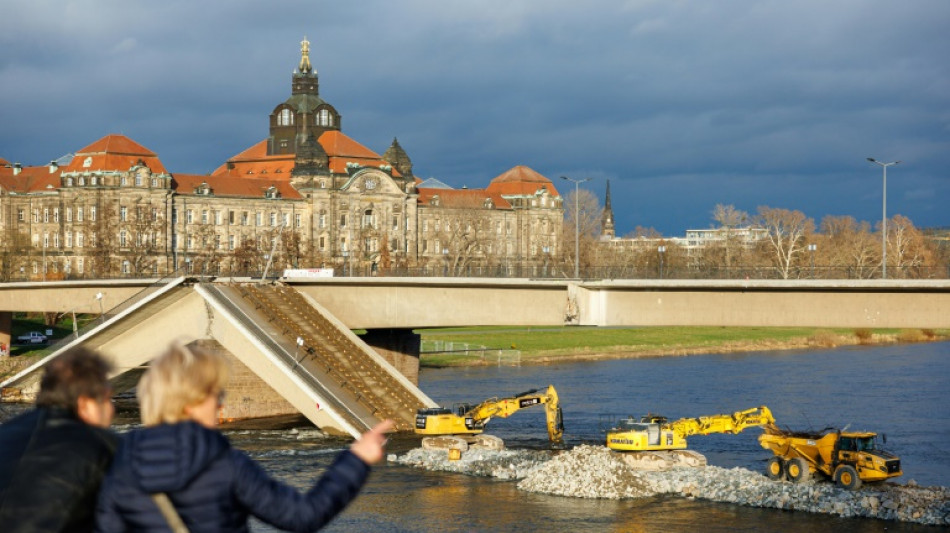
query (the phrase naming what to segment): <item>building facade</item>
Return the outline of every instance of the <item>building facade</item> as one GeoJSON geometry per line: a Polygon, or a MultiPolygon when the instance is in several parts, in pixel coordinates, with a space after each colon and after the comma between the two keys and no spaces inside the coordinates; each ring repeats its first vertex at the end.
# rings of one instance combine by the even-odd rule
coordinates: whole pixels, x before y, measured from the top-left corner
{"type": "Polygon", "coordinates": [[[271,111],[267,137],[231,158],[208,175],[169,172],[155,153],[124,135],[109,135],[78,151],[67,161],[40,167],[26,167],[0,162],[0,271],[3,279],[57,279],[66,277],[153,276],[181,270],[214,274],[261,272],[269,261],[279,268],[333,267],[355,273],[418,269],[456,275],[487,268],[535,267],[546,264],[559,254],[563,216],[562,198],[549,179],[522,165],[494,177],[484,189],[453,189],[435,180],[424,182],[413,175],[411,159],[396,139],[381,156],[342,133],[342,115],[319,95],[319,78],[310,63],[308,41],[301,42],[301,59],[291,81],[291,96],[271,111]]]}

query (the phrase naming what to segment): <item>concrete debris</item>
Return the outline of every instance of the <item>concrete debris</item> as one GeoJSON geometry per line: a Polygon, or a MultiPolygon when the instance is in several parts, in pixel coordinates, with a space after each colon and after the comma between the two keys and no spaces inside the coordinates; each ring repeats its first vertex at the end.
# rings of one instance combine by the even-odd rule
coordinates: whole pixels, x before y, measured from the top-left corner
{"type": "Polygon", "coordinates": [[[600,446],[582,445],[567,451],[502,450],[496,451],[471,448],[462,452],[461,460],[449,461],[447,451],[415,449],[401,456],[389,455],[390,462],[432,470],[447,471],[519,481],[518,488],[525,491],[572,497],[617,499],[640,498],[664,494],[751,506],[829,514],[844,517],[862,517],[945,526],[950,525],[950,488],[891,484],[867,484],[859,491],[842,490],[829,482],[812,480],[799,484],[770,480],[761,473],[741,468],[727,469],[713,466],[697,467],[674,466],[661,472],[635,469],[625,462],[621,454],[600,446]]]}

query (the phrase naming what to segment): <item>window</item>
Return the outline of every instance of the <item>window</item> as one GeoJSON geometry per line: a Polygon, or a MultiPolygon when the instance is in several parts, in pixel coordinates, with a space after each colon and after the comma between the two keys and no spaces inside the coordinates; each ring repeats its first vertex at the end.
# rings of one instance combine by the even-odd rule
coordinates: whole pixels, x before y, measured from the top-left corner
{"type": "Polygon", "coordinates": [[[277,126],[286,126],[293,125],[293,114],[290,109],[284,108],[279,112],[277,120],[277,126]]]}
{"type": "Polygon", "coordinates": [[[143,184],[143,180],[141,174],[137,173],[136,173],[134,182],[136,187],[141,187],[143,184]]]}
{"type": "Polygon", "coordinates": [[[333,126],[333,118],[328,109],[321,109],[317,115],[317,122],[316,120],[318,126],[333,126]]]}
{"type": "Polygon", "coordinates": [[[214,210],[214,221],[215,225],[221,225],[223,221],[222,216],[222,212],[218,210],[214,210]]]}
{"type": "Polygon", "coordinates": [[[283,224],[286,228],[290,226],[290,214],[288,213],[284,213],[282,219],[283,217],[283,224]]]}
{"type": "Polygon", "coordinates": [[[270,226],[272,227],[276,227],[277,225],[277,213],[273,212],[271,212],[269,217],[270,221],[270,226]]]}
{"type": "Polygon", "coordinates": [[[119,245],[124,248],[127,244],[127,233],[124,229],[119,232],[119,245]]]}
{"type": "Polygon", "coordinates": [[[49,235],[48,233],[44,233],[43,236],[43,248],[48,248],[49,246],[49,235]]]}
{"type": "Polygon", "coordinates": [[[84,244],[84,236],[83,232],[78,232],[76,236],[76,245],[78,248],[82,248],[84,244]]]}
{"type": "Polygon", "coordinates": [[[97,210],[96,206],[91,206],[90,209],[90,218],[92,221],[96,221],[97,217],[97,210]]]}
{"type": "Polygon", "coordinates": [[[194,245],[194,238],[193,236],[189,236],[186,242],[186,249],[192,249],[194,245]]]}
{"type": "Polygon", "coordinates": [[[241,225],[246,226],[249,224],[249,215],[246,211],[242,213],[241,220],[241,225]]]}
{"type": "Polygon", "coordinates": [[[48,208],[44,208],[43,211],[43,221],[44,223],[48,223],[49,221],[49,210],[48,208]]]}
{"type": "Polygon", "coordinates": [[[79,177],[78,182],[80,186],[84,186],[85,184],[85,178],[83,177],[79,177]]]}
{"type": "Polygon", "coordinates": [[[228,223],[231,225],[235,224],[235,212],[233,211],[229,211],[228,214],[228,223]]]}
{"type": "Polygon", "coordinates": [[[392,220],[392,229],[394,230],[398,229],[398,224],[399,218],[398,220],[398,215],[393,215],[392,220]]]}
{"type": "Polygon", "coordinates": [[[55,223],[59,223],[60,221],[60,213],[58,207],[53,209],[53,219],[55,223]]]}
{"type": "Polygon", "coordinates": [[[82,207],[77,207],[76,218],[77,216],[77,222],[82,222],[84,217],[84,208],[82,207]]]}
{"type": "Polygon", "coordinates": [[[256,212],[255,215],[255,222],[256,226],[262,226],[263,224],[263,213],[261,212],[256,212]]]}
{"type": "Polygon", "coordinates": [[[214,239],[214,248],[216,249],[220,249],[221,247],[221,236],[217,234],[215,234],[214,239]]]}
{"type": "Polygon", "coordinates": [[[362,223],[363,228],[368,228],[375,227],[375,218],[374,213],[372,209],[366,209],[363,214],[363,225],[362,223]]]}
{"type": "Polygon", "coordinates": [[[120,221],[127,221],[127,219],[128,211],[126,206],[121,206],[120,209],[120,221]]]}
{"type": "Polygon", "coordinates": [[[201,219],[201,223],[204,224],[208,224],[209,220],[209,215],[208,210],[202,210],[201,219]]]}
{"type": "Polygon", "coordinates": [[[19,222],[24,222],[25,216],[24,209],[18,207],[17,212],[17,218],[19,222]]]}
{"type": "Polygon", "coordinates": [[[192,224],[194,220],[194,216],[193,210],[187,210],[186,213],[186,223],[188,224],[192,224]]]}
{"type": "Polygon", "coordinates": [[[342,214],[340,220],[340,227],[346,227],[346,218],[347,218],[346,214],[342,214]]]}
{"type": "Polygon", "coordinates": [[[59,233],[54,233],[53,238],[53,247],[55,248],[59,248],[60,246],[60,242],[59,233]]]}
{"type": "Polygon", "coordinates": [[[84,273],[84,258],[77,258],[77,270],[78,270],[80,274],[84,273]]]}
{"type": "Polygon", "coordinates": [[[126,186],[127,184],[127,178],[126,176],[122,176],[120,180],[120,185],[122,186],[126,186]]]}
{"type": "Polygon", "coordinates": [[[158,186],[158,182],[157,178],[153,178],[155,177],[151,178],[151,187],[153,187],[154,188],[158,186]]]}
{"type": "Polygon", "coordinates": [[[326,211],[322,210],[321,210],[318,217],[318,227],[322,229],[326,227],[326,211]]]}
{"type": "Polygon", "coordinates": [[[90,182],[91,180],[91,185],[93,186],[97,185],[97,176],[92,176],[90,182]]]}
{"type": "Polygon", "coordinates": [[[122,273],[124,274],[128,274],[131,272],[131,268],[130,261],[127,260],[123,260],[122,265],[122,273]]]}
{"type": "Polygon", "coordinates": [[[159,217],[159,213],[158,208],[154,207],[151,210],[151,220],[154,222],[158,221],[159,217]]]}
{"type": "Polygon", "coordinates": [[[232,252],[235,248],[235,236],[233,235],[229,235],[228,238],[228,250],[232,250],[232,252]]]}
{"type": "Polygon", "coordinates": [[[67,222],[72,222],[73,218],[73,211],[71,207],[67,207],[65,213],[67,222]]]}
{"type": "Polygon", "coordinates": [[[300,227],[301,225],[301,215],[299,214],[295,214],[294,217],[294,226],[296,227],[300,227]]]}

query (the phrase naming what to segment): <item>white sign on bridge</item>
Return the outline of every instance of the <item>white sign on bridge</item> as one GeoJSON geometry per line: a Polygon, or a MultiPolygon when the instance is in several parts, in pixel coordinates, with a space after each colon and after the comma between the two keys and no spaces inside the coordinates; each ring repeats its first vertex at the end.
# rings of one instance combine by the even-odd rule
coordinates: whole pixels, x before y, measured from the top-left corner
{"type": "Polygon", "coordinates": [[[318,278],[333,277],[335,271],[331,268],[314,268],[312,269],[288,269],[284,270],[283,275],[284,278],[318,278]]]}

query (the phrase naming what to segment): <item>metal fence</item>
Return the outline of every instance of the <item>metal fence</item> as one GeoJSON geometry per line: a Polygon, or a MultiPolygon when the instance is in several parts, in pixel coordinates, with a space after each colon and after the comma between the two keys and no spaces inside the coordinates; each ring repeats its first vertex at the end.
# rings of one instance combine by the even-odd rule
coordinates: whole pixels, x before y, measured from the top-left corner
{"type": "Polygon", "coordinates": [[[481,345],[459,342],[439,340],[422,340],[420,348],[420,355],[435,354],[446,354],[476,357],[483,361],[490,361],[502,365],[521,365],[521,351],[516,349],[505,349],[491,348],[481,345]]]}

